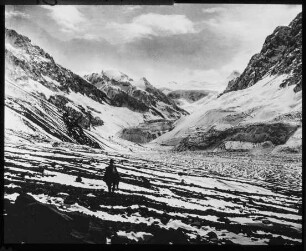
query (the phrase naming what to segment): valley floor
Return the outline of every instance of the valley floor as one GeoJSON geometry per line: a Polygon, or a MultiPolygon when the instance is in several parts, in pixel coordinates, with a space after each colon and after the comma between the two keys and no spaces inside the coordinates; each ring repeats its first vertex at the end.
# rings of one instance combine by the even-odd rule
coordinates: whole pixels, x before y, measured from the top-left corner
{"type": "MultiPolygon", "coordinates": [[[[61,143],[57,146],[42,143],[32,144],[25,144],[6,141],[5,148],[4,187],[6,201],[11,207],[20,193],[28,193],[41,202],[53,205],[63,213],[79,212],[83,215],[91,215],[90,222],[102,228],[105,238],[93,237],[84,230],[78,233],[79,238],[88,243],[158,243],[167,244],[184,243],[257,245],[278,244],[302,244],[302,217],[300,212],[302,203],[302,156],[298,154],[288,155],[252,155],[245,153],[213,152],[164,152],[155,150],[126,154],[112,153],[73,144],[61,143]],[[108,196],[106,186],[102,179],[104,168],[108,165],[110,158],[114,158],[122,179],[114,196],[108,196]],[[83,177],[81,182],[74,181],[79,174],[83,177]]],[[[12,230],[9,221],[5,221],[5,242],[17,241],[9,234],[12,230]]],[[[4,215],[9,218],[9,211],[4,215]]]]}

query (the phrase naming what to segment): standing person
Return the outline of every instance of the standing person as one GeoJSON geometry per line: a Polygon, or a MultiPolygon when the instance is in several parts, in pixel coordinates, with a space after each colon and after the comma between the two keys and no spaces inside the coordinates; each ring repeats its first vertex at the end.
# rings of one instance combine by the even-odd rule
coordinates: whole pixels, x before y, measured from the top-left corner
{"type": "Polygon", "coordinates": [[[105,173],[103,179],[106,183],[108,187],[108,190],[109,194],[112,193],[114,193],[116,187],[118,189],[119,182],[120,180],[120,176],[117,170],[117,169],[114,164],[114,160],[112,159],[111,159],[109,164],[106,168],[105,173]]]}

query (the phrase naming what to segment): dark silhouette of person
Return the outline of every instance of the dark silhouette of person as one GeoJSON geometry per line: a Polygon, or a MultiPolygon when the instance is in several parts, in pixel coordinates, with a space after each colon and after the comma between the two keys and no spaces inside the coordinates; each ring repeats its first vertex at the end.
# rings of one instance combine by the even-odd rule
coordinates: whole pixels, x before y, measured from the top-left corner
{"type": "Polygon", "coordinates": [[[106,183],[108,188],[108,192],[110,193],[114,193],[115,189],[118,189],[119,187],[120,176],[118,171],[117,170],[116,166],[114,165],[114,161],[115,160],[111,159],[109,164],[106,168],[105,173],[103,179],[106,183]]]}

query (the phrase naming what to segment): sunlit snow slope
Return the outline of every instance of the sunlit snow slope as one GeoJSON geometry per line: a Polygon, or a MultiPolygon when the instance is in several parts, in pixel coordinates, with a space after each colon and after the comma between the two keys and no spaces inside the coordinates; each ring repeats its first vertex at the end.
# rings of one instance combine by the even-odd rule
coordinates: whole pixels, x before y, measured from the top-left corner
{"type": "MultiPolygon", "coordinates": [[[[163,144],[173,145],[177,145],[179,141],[191,135],[195,137],[199,136],[199,140],[201,140],[201,136],[210,130],[220,131],[224,131],[236,128],[245,128],[249,125],[254,125],[261,124],[272,125],[276,123],[284,123],[294,128],[301,128],[302,92],[295,93],[292,86],[281,88],[278,86],[286,76],[268,76],[255,85],[249,88],[225,94],[218,98],[216,96],[202,105],[193,114],[178,121],[174,129],[158,138],[156,142],[163,144]]],[[[225,140],[227,135],[220,139],[225,140]]],[[[301,145],[301,138],[298,144],[301,145]]],[[[271,140],[268,136],[266,140],[271,140]]]]}
{"type": "Polygon", "coordinates": [[[119,107],[110,100],[104,92],[98,89],[86,80],[54,62],[53,58],[39,47],[32,44],[30,39],[17,33],[13,30],[6,29],[5,38],[5,134],[6,140],[15,140],[35,142],[45,141],[49,142],[60,141],[65,141],[99,148],[123,150],[134,144],[114,137],[124,128],[138,125],[144,121],[143,114],[124,107],[119,107]],[[89,113],[91,113],[91,127],[89,123],[89,113]],[[69,123],[64,119],[66,114],[69,118],[69,123]]]}

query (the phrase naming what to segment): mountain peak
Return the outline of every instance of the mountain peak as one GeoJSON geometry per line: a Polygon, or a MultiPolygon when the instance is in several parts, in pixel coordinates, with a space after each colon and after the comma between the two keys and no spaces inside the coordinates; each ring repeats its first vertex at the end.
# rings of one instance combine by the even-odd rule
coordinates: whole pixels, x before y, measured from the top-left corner
{"type": "Polygon", "coordinates": [[[105,76],[111,80],[114,80],[118,82],[124,82],[133,81],[127,74],[123,73],[120,71],[112,69],[108,69],[110,70],[102,70],[101,72],[101,76],[105,76]]]}
{"type": "Polygon", "coordinates": [[[149,85],[149,81],[144,77],[143,77],[139,79],[145,82],[143,83],[148,83],[149,85]]]}
{"type": "Polygon", "coordinates": [[[235,70],[226,78],[227,82],[228,82],[234,79],[235,79],[241,75],[237,70],[235,70]]]}
{"type": "Polygon", "coordinates": [[[252,56],[244,72],[237,78],[230,80],[227,87],[224,92],[225,93],[238,90],[245,89],[252,86],[268,75],[287,75],[279,87],[283,87],[291,85],[295,85],[294,92],[297,92],[301,90],[302,62],[302,25],[301,21],[302,15],[301,13],[287,26],[278,26],[271,35],[267,36],[260,52],[252,56]]]}

